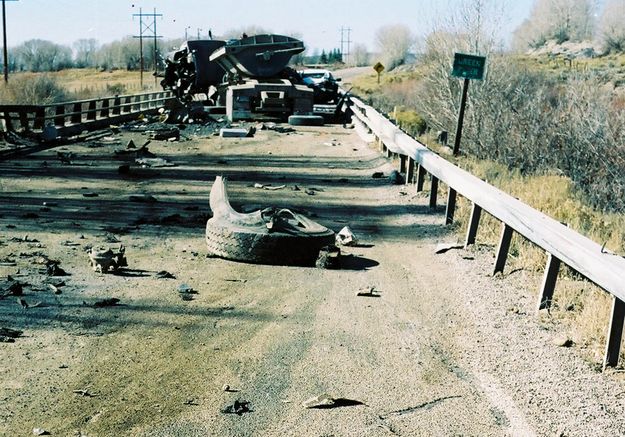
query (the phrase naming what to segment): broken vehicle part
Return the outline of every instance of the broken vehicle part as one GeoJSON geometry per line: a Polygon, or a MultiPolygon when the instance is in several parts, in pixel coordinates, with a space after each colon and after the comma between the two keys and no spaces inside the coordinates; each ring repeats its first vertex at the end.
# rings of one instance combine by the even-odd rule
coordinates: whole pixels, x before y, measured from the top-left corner
{"type": "Polygon", "coordinates": [[[285,265],[299,265],[314,266],[320,250],[324,247],[334,243],[334,232],[302,215],[286,209],[267,208],[247,214],[237,212],[231,207],[226,190],[224,178],[217,176],[210,193],[210,205],[214,216],[206,222],[206,241],[211,255],[233,260],[264,264],[285,265]]]}

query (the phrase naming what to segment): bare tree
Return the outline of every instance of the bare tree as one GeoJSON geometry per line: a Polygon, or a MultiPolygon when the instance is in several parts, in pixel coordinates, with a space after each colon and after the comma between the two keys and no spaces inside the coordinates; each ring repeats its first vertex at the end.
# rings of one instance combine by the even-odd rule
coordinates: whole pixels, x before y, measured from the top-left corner
{"type": "Polygon", "coordinates": [[[388,70],[390,70],[400,65],[404,64],[408,54],[415,44],[415,38],[408,27],[400,24],[384,26],[378,29],[375,35],[375,42],[382,58],[382,60],[388,70]]]}
{"type": "Polygon", "coordinates": [[[537,0],[528,19],[514,32],[513,45],[517,50],[524,50],[529,47],[539,47],[549,40],[555,40],[558,44],[567,41],[581,41],[591,39],[593,35],[594,23],[594,7],[591,0],[537,0]]]}
{"type": "Polygon", "coordinates": [[[47,71],[57,71],[72,66],[72,53],[70,48],[66,46],[56,44],[50,41],[38,39],[33,39],[27,41],[16,47],[13,51],[17,59],[18,69],[36,72],[47,71]]]}
{"type": "Polygon", "coordinates": [[[80,39],[76,41],[73,45],[75,53],[74,57],[75,59],[75,66],[79,68],[92,67],[95,65],[95,54],[97,50],[98,46],[98,41],[92,38],[90,39],[80,39]]]}
{"type": "Polygon", "coordinates": [[[625,28],[623,24],[625,21],[625,1],[621,0],[608,0],[604,7],[599,23],[599,35],[604,47],[605,52],[625,52],[625,28]]]}
{"type": "Polygon", "coordinates": [[[357,67],[369,65],[369,54],[366,45],[360,43],[356,43],[353,47],[351,53],[350,58],[351,56],[350,62],[353,66],[357,66],[357,67]]]}

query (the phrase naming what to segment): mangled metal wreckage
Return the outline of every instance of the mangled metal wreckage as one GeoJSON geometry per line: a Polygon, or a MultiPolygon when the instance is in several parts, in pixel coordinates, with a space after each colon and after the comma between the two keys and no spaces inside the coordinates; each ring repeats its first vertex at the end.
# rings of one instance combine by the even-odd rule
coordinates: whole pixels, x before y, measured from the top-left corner
{"type": "Polygon", "coordinates": [[[161,83],[164,89],[172,90],[182,102],[200,101],[210,106],[224,109],[229,121],[256,118],[265,115],[281,118],[285,118],[290,115],[312,115],[315,103],[327,103],[340,100],[337,88],[330,92],[321,84],[307,84],[298,72],[287,66],[292,56],[304,51],[303,41],[287,36],[272,34],[262,34],[229,41],[209,40],[186,41],[177,51],[170,54],[166,62],[165,77],[161,83]]]}

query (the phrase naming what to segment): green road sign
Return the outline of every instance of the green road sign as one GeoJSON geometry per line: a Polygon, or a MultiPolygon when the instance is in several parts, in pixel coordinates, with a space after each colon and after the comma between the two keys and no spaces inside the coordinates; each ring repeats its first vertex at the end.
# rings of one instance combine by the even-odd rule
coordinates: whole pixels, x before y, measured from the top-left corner
{"type": "Polygon", "coordinates": [[[459,53],[455,53],[453,67],[452,76],[468,79],[473,79],[482,80],[484,72],[486,60],[486,57],[465,54],[459,53]]]}

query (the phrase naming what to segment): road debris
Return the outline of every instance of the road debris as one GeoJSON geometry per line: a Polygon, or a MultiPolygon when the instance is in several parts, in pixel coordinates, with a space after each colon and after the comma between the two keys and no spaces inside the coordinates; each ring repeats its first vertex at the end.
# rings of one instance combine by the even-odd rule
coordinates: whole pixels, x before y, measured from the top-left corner
{"type": "Polygon", "coordinates": [[[375,287],[371,286],[367,287],[366,287],[359,290],[356,295],[362,297],[374,297],[378,298],[381,297],[380,291],[375,289],[375,287]]]}
{"type": "Polygon", "coordinates": [[[155,203],[159,201],[153,196],[148,194],[138,194],[136,195],[130,195],[129,197],[129,201],[133,202],[142,203],[155,203]]]}
{"type": "Polygon", "coordinates": [[[371,177],[375,179],[379,179],[384,178],[384,173],[382,172],[374,172],[371,177]]]}
{"type": "Polygon", "coordinates": [[[225,138],[236,138],[253,137],[256,130],[252,127],[248,128],[221,128],[219,132],[220,137],[225,138]]]}
{"type": "Polygon", "coordinates": [[[249,401],[237,399],[234,403],[223,408],[221,411],[224,414],[235,414],[240,416],[245,413],[254,412],[250,408],[250,403],[249,401]]]}
{"type": "Polygon", "coordinates": [[[194,289],[186,283],[183,283],[178,286],[177,290],[181,299],[184,301],[190,301],[194,300],[193,294],[194,295],[198,294],[198,291],[194,289]]]}
{"type": "Polygon", "coordinates": [[[315,264],[317,268],[328,269],[338,269],[340,266],[340,249],[334,245],[331,245],[322,247],[320,251],[317,259],[315,264]]]}
{"type": "Polygon", "coordinates": [[[24,284],[20,283],[19,281],[15,281],[10,275],[7,279],[0,282],[0,292],[1,290],[0,298],[8,296],[21,296],[23,293],[23,288],[24,284]]]}
{"type": "Polygon", "coordinates": [[[32,431],[33,435],[38,436],[50,435],[50,432],[42,428],[32,428],[34,429],[32,431]]]}
{"type": "Polygon", "coordinates": [[[119,251],[115,252],[111,248],[106,249],[102,248],[99,249],[91,248],[88,253],[89,257],[89,261],[94,271],[101,273],[115,272],[122,267],[127,267],[127,260],[125,256],[125,249],[123,245],[120,245],[119,251]]]}
{"type": "Polygon", "coordinates": [[[328,409],[352,406],[367,405],[360,401],[344,398],[335,398],[327,394],[323,394],[318,396],[313,397],[303,402],[302,404],[305,408],[310,409],[328,409]]]}
{"type": "Polygon", "coordinates": [[[230,392],[232,393],[240,391],[238,390],[233,388],[229,385],[228,384],[224,384],[222,387],[222,391],[226,392],[230,392]]]}
{"type": "Polygon", "coordinates": [[[450,250],[455,249],[461,249],[465,246],[457,242],[453,243],[440,243],[436,245],[435,252],[437,254],[442,254],[450,250]]]}
{"type": "Polygon", "coordinates": [[[390,184],[395,185],[402,185],[406,182],[403,176],[397,170],[393,170],[389,175],[388,177],[390,184]]]}
{"type": "Polygon", "coordinates": [[[344,246],[355,246],[358,244],[358,240],[349,226],[344,226],[336,235],[336,244],[344,246]]]}
{"type": "Polygon", "coordinates": [[[175,275],[167,271],[163,270],[158,272],[155,275],[156,278],[161,279],[176,279],[175,275]]]}
{"type": "Polygon", "coordinates": [[[178,165],[163,158],[156,157],[152,158],[146,157],[144,158],[139,158],[135,159],[135,164],[139,165],[144,168],[155,168],[170,167],[174,167],[178,165]]]}
{"type": "Polygon", "coordinates": [[[559,334],[561,335],[557,335],[552,341],[552,345],[553,344],[558,347],[569,348],[573,346],[574,346],[575,342],[566,334],[559,334]]]}
{"type": "Polygon", "coordinates": [[[4,327],[0,327],[0,343],[14,343],[16,339],[22,336],[23,332],[24,331],[12,329],[4,327]]]}
{"type": "Polygon", "coordinates": [[[83,397],[93,397],[98,396],[92,393],[87,389],[76,389],[78,390],[73,390],[73,393],[79,395],[83,397]]]}

